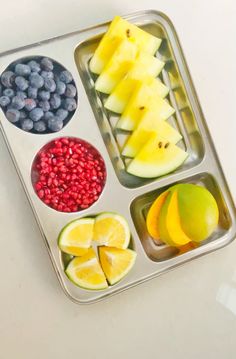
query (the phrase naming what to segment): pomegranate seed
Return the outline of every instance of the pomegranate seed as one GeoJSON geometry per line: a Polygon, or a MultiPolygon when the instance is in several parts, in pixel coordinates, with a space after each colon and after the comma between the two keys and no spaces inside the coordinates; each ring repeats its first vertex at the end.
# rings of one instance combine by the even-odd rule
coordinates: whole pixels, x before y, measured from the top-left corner
{"type": "Polygon", "coordinates": [[[101,156],[93,146],[83,140],[64,138],[60,138],[52,141],[47,149],[43,149],[37,157],[34,168],[38,173],[38,179],[34,185],[37,195],[43,202],[57,211],[66,212],[75,212],[87,208],[98,200],[99,196],[103,189],[106,178],[106,171],[104,162],[101,156]]]}
{"type": "Polygon", "coordinates": [[[69,143],[69,142],[68,138],[64,138],[57,140],[59,141],[63,144],[68,145],[69,143]]]}
{"type": "Polygon", "coordinates": [[[45,191],[41,190],[37,192],[39,193],[38,194],[39,198],[41,198],[41,200],[44,196],[44,192],[45,191]]]}
{"type": "Polygon", "coordinates": [[[42,188],[42,184],[39,182],[37,183],[36,183],[35,187],[36,191],[38,191],[42,188]]]}
{"type": "Polygon", "coordinates": [[[57,179],[54,179],[53,181],[53,185],[56,186],[58,186],[59,182],[57,179]]]}

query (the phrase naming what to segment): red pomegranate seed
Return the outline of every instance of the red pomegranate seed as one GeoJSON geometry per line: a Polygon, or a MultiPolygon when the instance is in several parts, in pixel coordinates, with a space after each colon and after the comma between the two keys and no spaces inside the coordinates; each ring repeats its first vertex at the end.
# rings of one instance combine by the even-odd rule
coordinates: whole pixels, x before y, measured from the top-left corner
{"type": "Polygon", "coordinates": [[[43,190],[39,190],[38,193],[39,198],[41,198],[41,200],[44,196],[44,191],[43,190]]]}
{"type": "Polygon", "coordinates": [[[36,183],[35,187],[36,191],[39,191],[42,187],[42,186],[41,182],[37,182],[39,183],[36,183]]]}
{"type": "Polygon", "coordinates": [[[34,187],[38,196],[43,202],[56,210],[64,212],[75,212],[87,208],[98,200],[105,184],[106,176],[106,171],[104,162],[101,156],[93,146],[83,140],[66,138],[60,138],[53,141],[42,150],[35,160],[34,172],[38,171],[38,180],[34,183],[34,187]]]}

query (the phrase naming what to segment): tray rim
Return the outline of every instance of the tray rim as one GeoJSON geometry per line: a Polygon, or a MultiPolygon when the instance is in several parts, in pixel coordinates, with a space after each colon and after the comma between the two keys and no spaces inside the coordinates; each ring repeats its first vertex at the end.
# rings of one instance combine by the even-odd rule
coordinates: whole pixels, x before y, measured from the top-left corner
{"type": "MultiPolygon", "coordinates": [[[[54,268],[64,292],[73,302],[81,304],[91,304],[106,299],[111,296],[158,276],[175,268],[187,262],[214,251],[232,242],[236,234],[236,230],[227,243],[221,244],[218,248],[214,248],[205,253],[200,253],[192,258],[186,258],[181,262],[167,268],[164,268],[158,272],[153,273],[148,276],[135,281],[122,288],[117,288],[111,293],[108,292],[95,299],[83,300],[78,300],[71,295],[65,286],[58,270],[57,265],[50,250],[50,246],[41,225],[36,211],[30,198],[28,191],[13,154],[5,132],[1,123],[1,131],[9,151],[18,175],[19,176],[25,192],[29,201],[31,207],[47,248],[54,268]]],[[[188,80],[189,81],[199,110],[203,120],[204,120],[202,124],[206,132],[210,148],[212,152],[212,156],[216,163],[217,170],[222,178],[222,180],[228,193],[228,198],[234,206],[231,193],[220,162],[209,130],[200,104],[185,57],[184,53],[174,26],[171,20],[163,13],[156,10],[141,10],[139,11],[130,13],[121,17],[127,18],[144,15],[161,16],[168,22],[171,27],[171,30],[177,41],[176,42],[185,67],[186,67],[188,80]]],[[[106,26],[111,22],[110,21],[98,24],[76,31],[62,35],[57,36],[38,42],[24,46],[23,46],[0,53],[0,58],[21,51],[37,46],[45,44],[55,40],[56,41],[68,37],[80,34],[106,26]]],[[[160,185],[154,182],[152,187],[160,188],[164,185],[160,185]]],[[[205,154],[202,160],[197,167],[201,168],[201,164],[204,162],[205,154]]],[[[134,195],[136,189],[130,188],[126,190],[133,192],[134,195]]],[[[152,191],[154,188],[147,188],[146,193],[152,191]]],[[[85,39],[80,42],[78,41],[77,46],[87,39],[85,39]]],[[[145,187],[147,186],[143,186],[143,193],[145,193],[145,187]]],[[[183,175],[190,171],[186,170],[183,175]]],[[[185,178],[190,177],[187,174],[185,178]]],[[[233,209],[235,212],[235,206],[233,209]]]]}

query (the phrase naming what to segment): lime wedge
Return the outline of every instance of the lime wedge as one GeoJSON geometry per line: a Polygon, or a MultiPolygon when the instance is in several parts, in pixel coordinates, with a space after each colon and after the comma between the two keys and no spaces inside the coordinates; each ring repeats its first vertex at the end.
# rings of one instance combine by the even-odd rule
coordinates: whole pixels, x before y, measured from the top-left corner
{"type": "Polygon", "coordinates": [[[64,252],[76,256],[80,256],[85,254],[90,246],[93,238],[94,218],[82,218],[71,222],[63,228],[59,236],[58,242],[59,248],[64,252]]]}
{"type": "Polygon", "coordinates": [[[121,216],[115,213],[102,213],[95,218],[93,238],[99,245],[111,246],[112,247],[122,248],[124,249],[128,247],[130,240],[130,232],[128,224],[125,219],[121,216]]]}
{"type": "Polygon", "coordinates": [[[136,254],[133,250],[102,246],[98,248],[101,266],[106,277],[110,285],[112,285],[116,283],[126,276],[133,266],[135,262],[136,258],[136,254]]]}
{"type": "Polygon", "coordinates": [[[67,267],[65,272],[69,279],[75,284],[85,289],[94,290],[99,290],[107,288],[108,286],[105,275],[104,274],[95,253],[93,249],[89,248],[87,252],[83,257],[77,257],[73,258],[67,267]]]}

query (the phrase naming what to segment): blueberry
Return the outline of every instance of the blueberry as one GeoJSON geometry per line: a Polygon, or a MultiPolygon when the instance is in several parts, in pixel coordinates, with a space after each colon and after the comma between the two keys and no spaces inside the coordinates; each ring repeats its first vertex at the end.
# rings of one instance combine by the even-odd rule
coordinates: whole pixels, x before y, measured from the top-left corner
{"type": "Polygon", "coordinates": [[[50,109],[50,105],[49,101],[45,100],[46,101],[39,101],[38,105],[44,112],[48,112],[50,109]]]}
{"type": "Polygon", "coordinates": [[[10,98],[6,96],[1,96],[0,99],[0,106],[3,107],[7,106],[10,102],[10,98]]]}
{"type": "Polygon", "coordinates": [[[12,87],[14,83],[15,77],[15,76],[14,72],[10,71],[5,71],[1,76],[1,83],[6,87],[12,87]]]}
{"type": "Polygon", "coordinates": [[[50,93],[49,91],[41,90],[40,92],[39,90],[38,96],[41,100],[46,101],[50,99],[50,93]]]}
{"type": "Polygon", "coordinates": [[[31,85],[28,89],[28,97],[31,98],[36,99],[38,95],[38,89],[34,87],[31,87],[31,85]]]}
{"type": "Polygon", "coordinates": [[[20,118],[20,112],[16,109],[8,109],[6,112],[6,116],[9,121],[13,123],[17,122],[20,118]]]}
{"type": "Polygon", "coordinates": [[[54,117],[54,114],[50,111],[48,111],[44,114],[43,119],[47,121],[49,120],[49,119],[54,117]]]}
{"type": "Polygon", "coordinates": [[[42,70],[41,75],[44,79],[49,78],[54,79],[54,75],[53,72],[49,71],[43,71],[42,70]]]}
{"type": "Polygon", "coordinates": [[[39,122],[35,122],[33,128],[34,126],[34,130],[38,132],[44,132],[46,129],[46,125],[44,121],[37,121],[39,122]]]}
{"type": "Polygon", "coordinates": [[[44,87],[47,91],[52,92],[54,92],[56,88],[56,84],[54,80],[49,78],[48,78],[46,79],[45,79],[44,83],[44,87]]]}
{"type": "Polygon", "coordinates": [[[65,92],[66,88],[66,84],[63,82],[59,80],[57,80],[56,83],[56,93],[60,95],[63,95],[65,92]]]}
{"type": "Polygon", "coordinates": [[[26,98],[24,101],[25,105],[25,109],[28,111],[32,111],[36,106],[36,103],[34,99],[30,98],[26,98]]]}
{"type": "Polygon", "coordinates": [[[41,65],[42,69],[48,71],[52,71],[54,66],[53,67],[53,62],[48,58],[46,57],[41,60],[41,65]]]}
{"type": "Polygon", "coordinates": [[[52,94],[50,101],[51,108],[54,109],[58,109],[61,105],[61,99],[60,95],[59,95],[55,93],[56,94],[52,94]]]}
{"type": "Polygon", "coordinates": [[[44,79],[37,73],[33,72],[35,73],[31,73],[29,77],[30,86],[38,89],[39,88],[43,87],[44,83],[44,79]]]}
{"type": "Polygon", "coordinates": [[[14,108],[10,102],[7,106],[8,107],[4,110],[7,111],[5,110],[10,110],[14,109],[14,108]]]}
{"type": "Polygon", "coordinates": [[[28,86],[28,82],[24,77],[20,76],[17,76],[15,79],[15,83],[17,86],[19,90],[23,91],[27,89],[29,85],[28,86]]]}
{"type": "Polygon", "coordinates": [[[65,70],[61,72],[59,76],[59,79],[63,82],[67,84],[71,82],[73,80],[72,76],[70,72],[66,70],[65,70]]]}
{"type": "Polygon", "coordinates": [[[21,122],[21,126],[22,130],[27,131],[28,131],[32,130],[34,125],[32,120],[30,119],[23,119],[21,122]]]}
{"type": "Polygon", "coordinates": [[[12,99],[12,108],[17,109],[15,110],[20,110],[24,108],[25,104],[25,100],[24,100],[21,98],[17,96],[14,96],[12,99]]]}
{"type": "Polygon", "coordinates": [[[29,65],[25,65],[25,64],[18,63],[15,67],[15,71],[16,75],[25,77],[29,75],[31,73],[31,69],[29,65]]]}
{"type": "Polygon", "coordinates": [[[68,111],[64,109],[61,108],[56,111],[56,115],[63,121],[67,118],[68,114],[68,111]]]}
{"type": "Polygon", "coordinates": [[[27,99],[27,96],[25,92],[21,91],[17,91],[16,94],[17,97],[19,97],[24,100],[26,97],[27,99]]]}
{"type": "Polygon", "coordinates": [[[77,91],[75,86],[71,84],[68,84],[66,87],[65,96],[68,97],[72,98],[76,96],[76,93],[77,91]]]}
{"type": "Polygon", "coordinates": [[[35,108],[31,111],[30,110],[29,117],[35,122],[39,121],[42,117],[43,117],[44,113],[42,109],[37,107],[35,108]]]}
{"type": "Polygon", "coordinates": [[[75,110],[77,106],[76,102],[74,98],[66,98],[63,102],[63,108],[68,111],[70,112],[75,110]]]}
{"type": "Polygon", "coordinates": [[[3,95],[8,97],[11,98],[15,96],[15,94],[13,90],[14,89],[8,88],[3,91],[3,95]]]}
{"type": "Polygon", "coordinates": [[[32,60],[27,63],[27,64],[30,68],[32,72],[34,72],[38,73],[41,69],[39,63],[38,63],[34,60],[32,60]]]}
{"type": "Polygon", "coordinates": [[[56,132],[60,131],[63,127],[63,121],[59,118],[56,116],[54,117],[49,119],[48,122],[48,127],[51,131],[56,132]]]}
{"type": "Polygon", "coordinates": [[[20,120],[25,119],[27,116],[26,112],[23,110],[19,111],[20,113],[20,120]]]}

